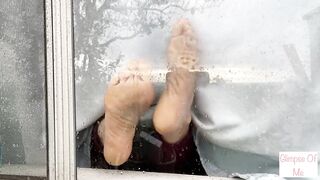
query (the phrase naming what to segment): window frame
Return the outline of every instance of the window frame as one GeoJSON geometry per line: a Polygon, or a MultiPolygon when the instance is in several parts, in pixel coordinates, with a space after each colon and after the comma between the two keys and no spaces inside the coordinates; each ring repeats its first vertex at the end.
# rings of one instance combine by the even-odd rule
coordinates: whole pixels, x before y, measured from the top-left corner
{"type": "MultiPolygon", "coordinates": [[[[47,155],[48,159],[47,164],[47,178],[51,180],[73,179],[77,179],[76,156],[76,143],[75,136],[76,132],[75,127],[76,120],[75,109],[75,93],[74,64],[73,59],[74,55],[73,20],[73,8],[72,4],[73,0],[44,0],[45,32],[45,52],[46,90],[47,128],[47,155]]],[[[145,179],[157,176],[161,178],[169,177],[175,179],[195,178],[204,179],[216,179],[213,177],[203,177],[188,175],[160,173],[128,172],[123,171],[101,170],[97,170],[96,174],[105,175],[103,178],[114,178],[121,177],[118,175],[132,176],[145,179]]],[[[91,172],[92,174],[92,169],[78,168],[79,174],[79,179],[85,179],[84,173],[91,172]]],[[[31,170],[22,171],[19,166],[17,174],[24,175],[31,170]]],[[[230,179],[228,178],[216,178],[219,179],[230,179]]]]}
{"type": "Polygon", "coordinates": [[[75,156],[76,152],[75,145],[75,108],[74,77],[73,54],[73,25],[72,0],[45,0],[46,48],[47,98],[47,108],[48,156],[48,171],[47,175],[50,180],[71,179],[76,179],[76,165],[75,156]]]}

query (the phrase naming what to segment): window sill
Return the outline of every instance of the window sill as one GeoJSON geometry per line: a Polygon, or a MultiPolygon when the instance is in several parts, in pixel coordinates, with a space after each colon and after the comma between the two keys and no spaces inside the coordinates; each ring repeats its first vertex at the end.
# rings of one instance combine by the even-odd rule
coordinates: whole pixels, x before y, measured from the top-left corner
{"type": "MultiPolygon", "coordinates": [[[[133,171],[108,170],[104,169],[81,168],[77,168],[77,172],[78,180],[85,180],[89,179],[100,180],[106,180],[104,179],[113,180],[113,179],[117,180],[121,178],[135,180],[148,180],[152,179],[157,180],[167,179],[180,180],[195,180],[193,179],[202,180],[230,180],[234,178],[211,177],[207,176],[185,175],[178,174],[160,173],[149,172],[133,171]]],[[[0,176],[14,176],[27,177],[25,176],[32,177],[46,177],[47,171],[46,166],[21,165],[4,165],[0,167],[0,176]]]]}
{"type": "Polygon", "coordinates": [[[170,179],[175,180],[195,180],[193,179],[202,180],[230,180],[233,178],[212,177],[207,176],[185,175],[178,174],[160,173],[149,172],[133,171],[108,170],[102,169],[80,168],[77,169],[78,176],[78,180],[88,180],[86,179],[103,180],[107,179],[110,180],[126,179],[137,180],[151,180],[149,179],[156,180],[170,179]]]}
{"type": "Polygon", "coordinates": [[[2,174],[3,175],[5,175],[12,176],[10,175],[18,176],[22,176],[41,177],[46,177],[47,172],[46,165],[8,165],[3,165],[1,166],[0,167],[0,178],[2,174]]]}

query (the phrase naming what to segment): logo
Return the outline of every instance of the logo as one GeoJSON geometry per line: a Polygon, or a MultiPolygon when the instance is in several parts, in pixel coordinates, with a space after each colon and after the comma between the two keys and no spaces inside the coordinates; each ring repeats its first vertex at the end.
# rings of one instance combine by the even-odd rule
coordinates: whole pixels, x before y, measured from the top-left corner
{"type": "Polygon", "coordinates": [[[279,152],[279,175],[282,177],[318,177],[318,152],[279,152]]]}

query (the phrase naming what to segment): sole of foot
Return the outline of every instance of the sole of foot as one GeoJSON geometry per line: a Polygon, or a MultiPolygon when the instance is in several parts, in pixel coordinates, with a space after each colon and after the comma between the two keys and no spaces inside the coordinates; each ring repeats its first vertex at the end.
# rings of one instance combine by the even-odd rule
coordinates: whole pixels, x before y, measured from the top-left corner
{"type": "Polygon", "coordinates": [[[131,153],[133,140],[136,126],[138,123],[139,119],[150,106],[154,99],[154,88],[150,80],[150,67],[144,61],[140,60],[133,62],[121,73],[113,77],[107,90],[105,96],[105,119],[100,123],[99,130],[99,135],[104,146],[104,156],[106,161],[111,165],[118,166],[127,161],[131,153]]]}
{"type": "Polygon", "coordinates": [[[193,101],[194,93],[196,86],[196,73],[190,71],[195,69],[198,64],[198,56],[197,41],[191,25],[188,20],[182,19],[175,24],[173,28],[167,52],[168,65],[171,72],[167,74],[166,81],[166,87],[159,100],[153,118],[155,128],[163,137],[168,143],[176,143],[184,137],[188,131],[189,125],[191,121],[191,108],[193,101]]]}

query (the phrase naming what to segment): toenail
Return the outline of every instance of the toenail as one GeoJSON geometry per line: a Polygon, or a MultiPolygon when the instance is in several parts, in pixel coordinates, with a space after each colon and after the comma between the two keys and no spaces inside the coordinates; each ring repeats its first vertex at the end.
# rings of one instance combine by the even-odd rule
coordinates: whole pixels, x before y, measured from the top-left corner
{"type": "Polygon", "coordinates": [[[120,82],[120,80],[118,79],[115,81],[114,81],[113,85],[118,85],[120,82]]]}
{"type": "Polygon", "coordinates": [[[139,80],[143,81],[143,78],[141,76],[137,76],[139,80]]]}

